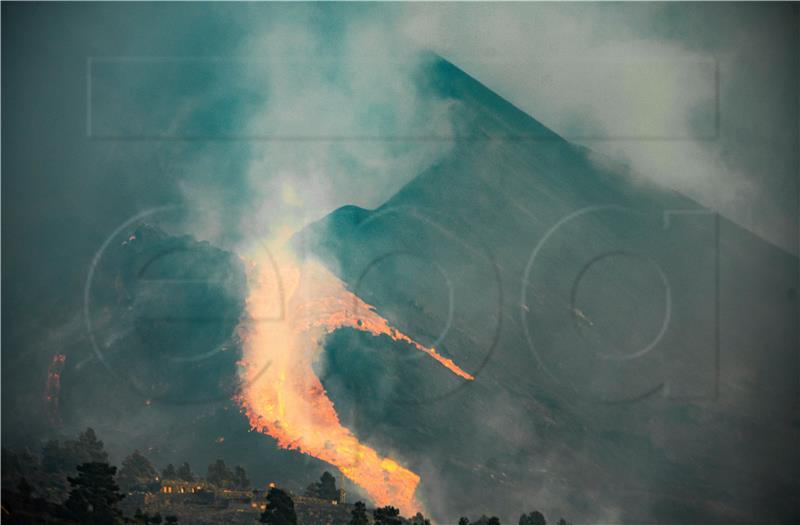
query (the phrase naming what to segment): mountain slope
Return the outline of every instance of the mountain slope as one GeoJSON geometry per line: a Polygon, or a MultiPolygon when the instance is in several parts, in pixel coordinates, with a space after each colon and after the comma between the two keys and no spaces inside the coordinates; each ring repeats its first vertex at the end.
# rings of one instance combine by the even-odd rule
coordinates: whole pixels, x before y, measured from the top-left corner
{"type": "Polygon", "coordinates": [[[461,515],[500,512],[506,522],[535,507],[577,521],[741,522],[790,520],[797,511],[799,457],[785,457],[800,436],[797,422],[797,259],[673,191],[660,188],[563,139],[442,58],[429,57],[419,73],[420,91],[450,101],[453,151],[374,211],[345,206],[305,230],[294,239],[298,250],[321,259],[361,297],[402,330],[437,349],[477,377],[473,384],[442,375],[427,363],[405,355],[400,347],[343,330],[329,339],[322,377],[344,420],[369,442],[399,451],[422,473],[422,498],[442,523],[461,515]]]}

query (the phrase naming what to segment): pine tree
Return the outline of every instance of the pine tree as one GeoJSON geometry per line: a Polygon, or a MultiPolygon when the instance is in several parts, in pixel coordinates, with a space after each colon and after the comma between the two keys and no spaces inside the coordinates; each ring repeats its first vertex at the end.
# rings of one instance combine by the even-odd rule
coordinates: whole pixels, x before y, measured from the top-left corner
{"type": "Polygon", "coordinates": [[[356,502],[352,511],[351,512],[351,518],[348,525],[368,525],[369,521],[366,510],[366,505],[361,501],[356,502]]]}
{"type": "Polygon", "coordinates": [[[163,469],[162,474],[162,479],[168,480],[177,479],[177,472],[173,464],[170,463],[163,469]]]}
{"type": "Polygon", "coordinates": [[[117,505],[124,496],[119,493],[119,488],[113,479],[117,468],[102,462],[89,462],[77,466],[78,476],[67,478],[72,488],[64,505],[68,512],[79,523],[89,525],[108,525],[122,522],[122,514],[117,505]]]}
{"type": "Polygon", "coordinates": [[[118,480],[121,488],[126,491],[137,490],[145,490],[151,487],[157,478],[157,474],[155,469],[147,458],[141,454],[138,450],[133,450],[135,451],[124,459],[119,473],[118,480]]]}
{"type": "Polygon", "coordinates": [[[305,490],[304,495],[317,498],[329,500],[337,500],[339,496],[335,477],[327,471],[325,471],[318,482],[311,483],[305,490]]]}
{"type": "Polygon", "coordinates": [[[220,487],[230,486],[234,479],[234,475],[227,467],[222,459],[217,459],[216,461],[208,466],[206,480],[210,483],[220,487]]]}
{"type": "Polygon", "coordinates": [[[94,431],[90,426],[85,431],[80,433],[77,441],[68,442],[67,444],[74,446],[78,457],[81,463],[88,463],[93,462],[104,463],[108,463],[108,454],[105,452],[103,442],[98,439],[94,431]]]}
{"type": "Polygon", "coordinates": [[[98,439],[93,429],[89,426],[85,431],[80,433],[76,440],[66,440],[62,445],[56,440],[49,440],[42,449],[42,465],[46,472],[73,473],[76,466],[84,463],[95,462],[108,463],[108,456],[104,449],[103,442],[98,439]]]}
{"type": "Polygon", "coordinates": [[[235,487],[244,490],[250,487],[250,482],[243,467],[237,465],[234,469],[233,476],[233,482],[235,487]]]}
{"type": "Polygon", "coordinates": [[[537,511],[533,511],[529,513],[521,515],[519,521],[519,525],[546,525],[546,521],[544,516],[541,512],[537,511]]]}
{"type": "Polygon", "coordinates": [[[266,524],[273,525],[297,525],[297,520],[293,501],[289,494],[280,489],[272,487],[267,496],[267,505],[266,509],[262,514],[259,521],[266,524]]]}
{"type": "Polygon", "coordinates": [[[319,494],[322,499],[335,500],[338,498],[338,492],[336,484],[336,478],[326,470],[320,478],[319,487],[319,494]]]}
{"type": "Polygon", "coordinates": [[[373,512],[374,521],[375,525],[401,525],[402,521],[399,515],[399,510],[391,506],[384,506],[386,507],[376,508],[373,512]]]}
{"type": "Polygon", "coordinates": [[[195,477],[192,471],[188,462],[184,462],[177,470],[177,477],[182,480],[190,482],[195,481],[195,477]]]}
{"type": "MultiPolygon", "coordinates": [[[[140,523],[146,525],[157,525],[162,523],[162,518],[160,513],[155,513],[152,517],[147,513],[143,513],[140,508],[137,508],[133,518],[134,523],[140,523]]],[[[177,516],[167,516],[163,521],[167,524],[174,524],[179,522],[177,516]]]]}
{"type": "Polygon", "coordinates": [[[42,449],[42,466],[46,472],[60,472],[75,465],[67,466],[65,463],[64,452],[57,440],[48,440],[42,449]]]}
{"type": "Polygon", "coordinates": [[[25,503],[29,503],[33,501],[33,487],[28,483],[27,479],[23,477],[20,480],[17,486],[17,491],[20,496],[21,500],[25,503]]]}

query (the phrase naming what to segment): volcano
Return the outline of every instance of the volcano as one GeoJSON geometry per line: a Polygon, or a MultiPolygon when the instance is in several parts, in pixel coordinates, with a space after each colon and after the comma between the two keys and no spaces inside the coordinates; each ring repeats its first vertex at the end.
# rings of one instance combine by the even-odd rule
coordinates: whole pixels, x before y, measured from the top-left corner
{"type": "Polygon", "coordinates": [[[798,516],[798,353],[797,258],[686,197],[649,181],[625,166],[565,140],[442,57],[429,56],[419,72],[418,90],[447,102],[452,135],[419,139],[451,141],[451,152],[374,210],[344,206],[295,235],[292,246],[303,257],[317,259],[393,326],[460,365],[475,381],[463,381],[420,353],[402,351],[403,342],[378,338],[346,327],[326,336],[324,358],[316,368],[343,424],[376,449],[393,451],[422,478],[416,495],[437,520],[450,523],[460,515],[498,514],[506,522],[536,507],[555,520],[561,515],[577,522],[745,523],[793,521],[798,516]]]}

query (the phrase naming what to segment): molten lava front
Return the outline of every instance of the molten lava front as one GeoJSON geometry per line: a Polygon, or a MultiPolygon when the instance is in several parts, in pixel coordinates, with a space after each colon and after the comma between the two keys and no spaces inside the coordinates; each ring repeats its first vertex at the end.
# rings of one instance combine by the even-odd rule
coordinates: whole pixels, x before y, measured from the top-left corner
{"type": "Polygon", "coordinates": [[[418,475],[360,442],[352,432],[341,424],[334,407],[311,365],[322,351],[324,336],[340,328],[347,327],[402,341],[433,358],[453,373],[467,380],[474,378],[434,349],[420,344],[407,335],[395,329],[369,305],[347,290],[343,282],[316,261],[298,262],[289,250],[273,251],[273,257],[251,263],[250,288],[246,306],[246,320],[239,326],[244,348],[240,374],[242,386],[238,400],[254,429],[274,437],[281,447],[300,451],[336,466],[345,476],[365,490],[378,506],[394,505],[408,516],[422,509],[414,493],[420,479],[418,475]]]}

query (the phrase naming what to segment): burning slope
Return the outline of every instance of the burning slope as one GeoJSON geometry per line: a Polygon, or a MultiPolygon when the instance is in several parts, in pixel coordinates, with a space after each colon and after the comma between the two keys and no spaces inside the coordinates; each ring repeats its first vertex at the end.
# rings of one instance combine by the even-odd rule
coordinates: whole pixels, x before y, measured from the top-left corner
{"type": "Polygon", "coordinates": [[[323,336],[340,328],[348,327],[405,342],[433,358],[456,375],[468,380],[474,378],[453,362],[394,328],[371,307],[349,291],[339,279],[316,261],[297,262],[291,253],[282,250],[275,259],[252,264],[250,291],[246,306],[248,319],[240,328],[243,344],[243,357],[240,374],[243,386],[238,399],[253,429],[273,436],[281,447],[298,450],[334,465],[347,477],[366,491],[377,505],[394,505],[407,515],[422,509],[414,494],[419,481],[418,475],[360,442],[352,432],[341,424],[334,407],[311,366],[322,350],[323,336]]]}

